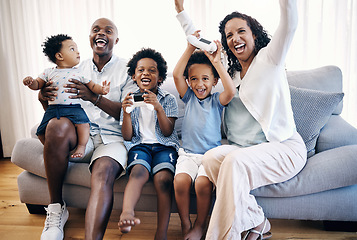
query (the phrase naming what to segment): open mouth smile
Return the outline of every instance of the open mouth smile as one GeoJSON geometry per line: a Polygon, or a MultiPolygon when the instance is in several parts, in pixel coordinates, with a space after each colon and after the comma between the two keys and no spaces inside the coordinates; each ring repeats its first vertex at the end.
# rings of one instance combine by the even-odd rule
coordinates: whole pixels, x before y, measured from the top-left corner
{"type": "Polygon", "coordinates": [[[245,48],[246,44],[242,43],[240,44],[239,44],[234,47],[236,51],[238,54],[243,52],[245,48]]]}
{"type": "Polygon", "coordinates": [[[151,80],[147,78],[142,78],[144,79],[141,79],[142,84],[145,85],[149,85],[151,81],[151,80]]]}
{"type": "Polygon", "coordinates": [[[105,39],[99,38],[95,40],[95,43],[97,47],[101,47],[101,48],[106,46],[107,42],[105,39]]]}
{"type": "Polygon", "coordinates": [[[206,90],[207,89],[196,89],[197,94],[201,96],[205,94],[206,90]]]}

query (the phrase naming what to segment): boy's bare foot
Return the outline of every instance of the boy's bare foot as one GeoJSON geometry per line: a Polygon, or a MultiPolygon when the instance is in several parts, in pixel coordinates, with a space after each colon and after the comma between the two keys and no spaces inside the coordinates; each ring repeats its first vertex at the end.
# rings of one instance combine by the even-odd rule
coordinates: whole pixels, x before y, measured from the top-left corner
{"type": "Polygon", "coordinates": [[[158,230],[155,234],[154,240],[166,240],[167,238],[167,232],[158,232],[158,230]]]}
{"type": "Polygon", "coordinates": [[[140,224],[140,219],[136,218],[135,218],[134,214],[127,212],[122,212],[120,219],[118,223],[119,230],[123,233],[127,233],[131,231],[131,228],[139,224],[140,224]]]}
{"type": "Polygon", "coordinates": [[[202,226],[196,226],[196,225],[185,235],[184,239],[187,240],[200,240],[202,237],[204,233],[204,227],[202,226]]]}
{"type": "Polygon", "coordinates": [[[71,158],[82,158],[84,155],[86,146],[78,145],[75,151],[71,156],[71,158]]]}
{"type": "Polygon", "coordinates": [[[182,223],[181,221],[181,225],[182,233],[184,237],[184,239],[186,239],[185,237],[189,232],[192,228],[192,224],[191,221],[186,222],[188,223],[182,223]]]}

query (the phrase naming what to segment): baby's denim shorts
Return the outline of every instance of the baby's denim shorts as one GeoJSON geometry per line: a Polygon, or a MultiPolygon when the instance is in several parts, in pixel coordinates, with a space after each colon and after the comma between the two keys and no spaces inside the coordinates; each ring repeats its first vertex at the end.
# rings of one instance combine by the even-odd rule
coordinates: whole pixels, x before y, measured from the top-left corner
{"type": "Polygon", "coordinates": [[[52,104],[54,105],[49,105],[45,112],[44,116],[37,130],[36,135],[41,135],[45,134],[45,132],[48,122],[53,118],[55,118],[59,119],[61,117],[65,117],[69,119],[73,124],[79,124],[90,123],[90,122],[85,112],[81,106],[80,104],[67,105],[61,104],[52,104]]]}
{"type": "Polygon", "coordinates": [[[174,173],[175,173],[175,167],[177,160],[178,154],[175,148],[171,146],[167,146],[157,143],[153,144],[140,144],[133,147],[129,150],[128,157],[128,165],[127,169],[129,174],[131,169],[135,165],[139,164],[143,165],[152,175],[163,169],[167,169],[174,173]]]}

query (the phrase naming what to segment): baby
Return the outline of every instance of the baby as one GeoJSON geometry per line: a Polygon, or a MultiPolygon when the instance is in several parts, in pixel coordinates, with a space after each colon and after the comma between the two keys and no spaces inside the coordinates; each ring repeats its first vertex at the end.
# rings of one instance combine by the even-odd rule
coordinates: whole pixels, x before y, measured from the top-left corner
{"type": "Polygon", "coordinates": [[[23,84],[33,90],[38,90],[45,86],[47,82],[51,81],[54,86],[58,87],[57,95],[54,101],[50,101],[43,118],[38,128],[36,134],[44,145],[45,139],[46,126],[51,119],[56,118],[66,117],[75,125],[77,133],[78,139],[77,147],[71,157],[74,158],[79,158],[83,157],[89,136],[90,127],[88,118],[85,112],[80,105],[79,99],[69,98],[69,96],[73,94],[65,92],[63,85],[68,84],[68,79],[75,79],[80,81],[86,85],[93,93],[104,95],[108,93],[110,88],[110,83],[105,81],[102,84],[103,86],[96,84],[89,79],[84,78],[81,74],[80,70],[74,67],[80,63],[80,55],[76,44],[71,37],[63,34],[60,34],[47,38],[43,45],[43,51],[50,61],[56,64],[56,67],[45,69],[43,73],[39,75],[39,77],[35,79],[29,76],[23,79],[23,84]]]}

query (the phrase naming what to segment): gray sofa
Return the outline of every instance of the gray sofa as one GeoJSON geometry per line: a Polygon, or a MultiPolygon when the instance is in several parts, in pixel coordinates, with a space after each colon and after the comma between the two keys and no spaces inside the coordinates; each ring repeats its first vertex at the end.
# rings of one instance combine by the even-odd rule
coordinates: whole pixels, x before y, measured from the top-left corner
{"type": "MultiPolygon", "coordinates": [[[[286,219],[319,220],[357,222],[357,130],[341,118],[340,114],[342,110],[342,74],[339,68],[334,66],[326,66],[316,69],[300,71],[287,71],[292,98],[292,105],[297,128],[303,137],[309,151],[307,164],[297,176],[285,182],[259,188],[252,191],[255,196],[269,218],[286,219]]],[[[43,146],[36,137],[19,140],[14,147],[11,161],[25,170],[18,177],[18,188],[21,202],[26,203],[31,213],[35,213],[38,205],[47,205],[49,201],[43,158],[43,146]]],[[[78,208],[86,208],[90,192],[90,174],[86,163],[70,163],[63,188],[63,196],[68,206],[78,208]]],[[[145,186],[140,200],[136,208],[137,211],[156,211],[156,196],[152,182],[148,182],[145,186]]],[[[128,178],[124,177],[115,182],[114,209],[121,209],[122,205],[123,191],[128,178]]],[[[162,87],[178,96],[170,75],[162,87]]],[[[184,110],[182,101],[178,99],[180,115],[176,125],[178,131],[180,131],[182,116],[184,110]]],[[[195,212],[195,197],[193,192],[191,212],[195,212]]],[[[177,210],[174,202],[172,212],[177,210]]]]}

